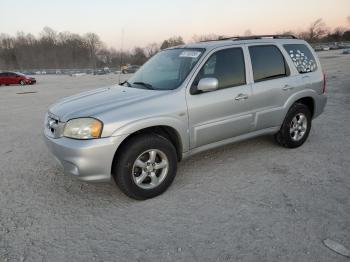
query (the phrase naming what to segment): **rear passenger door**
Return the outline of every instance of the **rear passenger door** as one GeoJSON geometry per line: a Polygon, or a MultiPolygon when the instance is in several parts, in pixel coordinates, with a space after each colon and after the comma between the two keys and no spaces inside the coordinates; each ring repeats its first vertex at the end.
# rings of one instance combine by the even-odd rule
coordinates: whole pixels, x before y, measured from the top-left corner
{"type": "Polygon", "coordinates": [[[231,47],[216,51],[210,55],[197,74],[190,87],[193,91],[201,78],[214,78],[218,79],[219,85],[217,90],[209,92],[199,93],[187,92],[187,100],[189,119],[190,141],[190,145],[192,149],[234,137],[251,131],[253,125],[253,119],[250,105],[251,93],[251,86],[247,84],[246,71],[246,65],[244,57],[244,51],[242,47],[231,47]]]}
{"type": "Polygon", "coordinates": [[[280,47],[273,44],[252,44],[248,46],[251,64],[253,81],[252,88],[252,105],[254,113],[254,129],[259,130],[267,128],[280,126],[282,124],[284,116],[283,111],[283,106],[287,100],[293,93],[296,86],[300,84],[297,79],[291,77],[290,69],[280,47]]]}

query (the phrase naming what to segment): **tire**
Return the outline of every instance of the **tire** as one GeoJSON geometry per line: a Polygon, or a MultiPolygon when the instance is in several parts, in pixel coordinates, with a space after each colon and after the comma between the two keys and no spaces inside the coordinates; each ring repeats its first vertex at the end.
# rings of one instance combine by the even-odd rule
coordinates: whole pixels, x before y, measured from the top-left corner
{"type": "Polygon", "coordinates": [[[295,103],[289,110],[286,116],[283,124],[279,132],[275,135],[275,139],[278,144],[287,148],[296,148],[300,146],[305,142],[308,137],[309,133],[311,129],[312,119],[311,113],[309,109],[306,105],[299,103],[295,103]]]}
{"type": "Polygon", "coordinates": [[[128,196],[138,200],[142,200],[155,197],[163,193],[171,184],[175,177],[177,169],[177,156],[175,147],[168,139],[155,134],[149,133],[135,136],[121,146],[120,152],[113,162],[112,173],[118,187],[128,196]],[[151,155],[153,153],[155,161],[152,162],[151,155]],[[164,165],[164,169],[160,167],[164,165]]]}
{"type": "Polygon", "coordinates": [[[122,70],[123,75],[124,74],[127,74],[127,71],[126,70],[122,70]]]}
{"type": "Polygon", "coordinates": [[[26,84],[25,81],[21,80],[19,81],[19,85],[20,85],[22,86],[26,84]]]}

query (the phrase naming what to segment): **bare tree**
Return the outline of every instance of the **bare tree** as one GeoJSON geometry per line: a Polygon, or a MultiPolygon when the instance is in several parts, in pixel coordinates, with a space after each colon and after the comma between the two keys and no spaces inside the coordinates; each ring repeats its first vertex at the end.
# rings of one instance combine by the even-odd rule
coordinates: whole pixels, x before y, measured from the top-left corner
{"type": "Polygon", "coordinates": [[[56,43],[57,37],[57,32],[52,29],[53,28],[48,27],[44,27],[42,32],[41,33],[42,39],[44,39],[53,43],[56,43]]]}
{"type": "Polygon", "coordinates": [[[280,35],[298,35],[296,33],[291,30],[285,30],[287,31],[278,32],[275,34],[280,35]]]}
{"type": "Polygon", "coordinates": [[[147,61],[147,58],[143,48],[139,47],[135,47],[132,52],[131,61],[131,63],[137,65],[141,65],[147,61]]]}
{"type": "Polygon", "coordinates": [[[308,30],[308,40],[312,42],[318,40],[327,34],[328,31],[325,24],[321,18],[318,19],[312,23],[311,24],[308,30]]]}
{"type": "Polygon", "coordinates": [[[156,43],[152,43],[148,44],[145,48],[145,50],[147,58],[149,58],[155,55],[160,49],[159,45],[156,43]]]}
{"type": "Polygon", "coordinates": [[[100,40],[99,36],[94,33],[87,33],[85,36],[85,42],[89,51],[89,55],[91,63],[93,68],[96,69],[96,59],[97,53],[102,44],[102,43],[100,40]]]}
{"type": "Polygon", "coordinates": [[[194,42],[201,42],[205,41],[218,40],[219,38],[219,36],[215,34],[211,33],[211,34],[195,35],[192,36],[193,43],[194,42]]]}
{"type": "Polygon", "coordinates": [[[251,30],[250,29],[247,29],[246,31],[245,29],[244,36],[252,36],[253,34],[251,30]]]}
{"type": "Polygon", "coordinates": [[[172,37],[168,39],[164,40],[160,48],[161,49],[163,49],[174,46],[183,45],[184,43],[183,38],[180,36],[176,36],[172,37]]]}

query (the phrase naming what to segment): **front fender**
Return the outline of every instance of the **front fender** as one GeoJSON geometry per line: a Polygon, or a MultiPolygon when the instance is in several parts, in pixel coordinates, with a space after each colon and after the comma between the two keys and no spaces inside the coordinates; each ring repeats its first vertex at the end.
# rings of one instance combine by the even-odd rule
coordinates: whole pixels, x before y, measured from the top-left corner
{"type": "Polygon", "coordinates": [[[189,151],[189,140],[187,131],[187,127],[186,123],[187,119],[180,119],[169,117],[152,117],[150,118],[146,118],[134,121],[126,124],[120,127],[113,132],[111,136],[122,136],[129,135],[143,129],[158,126],[166,126],[172,128],[176,131],[179,136],[181,140],[183,152],[189,151]]]}

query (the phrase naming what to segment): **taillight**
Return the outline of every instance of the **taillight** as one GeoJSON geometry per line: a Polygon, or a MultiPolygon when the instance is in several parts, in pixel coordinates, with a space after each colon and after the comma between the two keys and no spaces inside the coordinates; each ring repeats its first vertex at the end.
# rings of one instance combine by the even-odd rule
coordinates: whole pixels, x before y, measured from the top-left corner
{"type": "Polygon", "coordinates": [[[326,74],[327,73],[323,72],[323,82],[322,89],[322,93],[325,93],[326,91],[326,74]]]}

